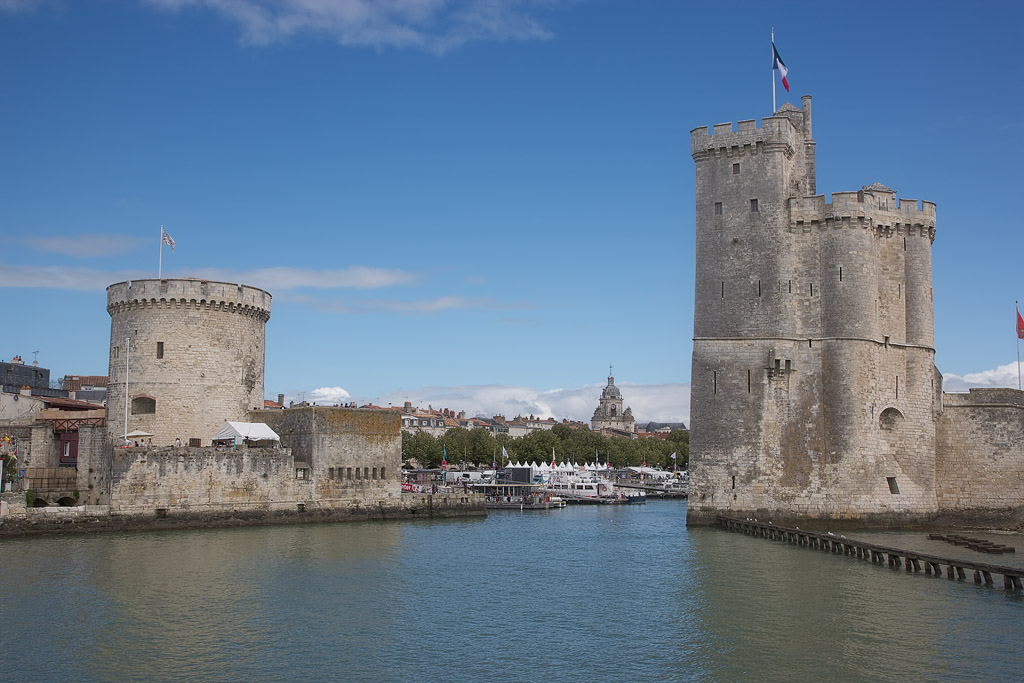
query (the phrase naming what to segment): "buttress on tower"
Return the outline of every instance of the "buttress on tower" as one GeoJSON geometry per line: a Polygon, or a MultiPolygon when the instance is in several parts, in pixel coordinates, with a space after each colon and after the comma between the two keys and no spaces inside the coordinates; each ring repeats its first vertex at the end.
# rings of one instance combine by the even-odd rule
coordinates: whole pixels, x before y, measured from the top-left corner
{"type": "Polygon", "coordinates": [[[816,194],[810,96],[803,96],[803,110],[787,103],[757,126],[754,120],[691,130],[691,152],[696,165],[696,271],[691,398],[691,485],[688,524],[713,524],[717,515],[759,516],[777,521],[814,518],[888,522],[936,512],[935,469],[936,422],[941,411],[941,377],[934,365],[931,247],[935,234],[935,203],[895,198],[895,192],[877,182],[858,191],[833,193],[830,204],[816,194]]]}

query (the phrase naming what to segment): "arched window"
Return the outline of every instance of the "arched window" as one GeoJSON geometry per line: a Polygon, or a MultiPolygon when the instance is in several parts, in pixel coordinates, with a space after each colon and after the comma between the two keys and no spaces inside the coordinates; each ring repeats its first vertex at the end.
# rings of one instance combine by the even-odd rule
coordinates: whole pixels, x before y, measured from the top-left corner
{"type": "Polygon", "coordinates": [[[892,432],[897,430],[903,421],[904,417],[898,409],[890,407],[885,409],[880,415],[879,420],[879,427],[884,431],[892,432]]]}
{"type": "Polygon", "coordinates": [[[146,396],[139,396],[132,399],[132,414],[151,414],[156,412],[156,402],[154,398],[146,396]]]}

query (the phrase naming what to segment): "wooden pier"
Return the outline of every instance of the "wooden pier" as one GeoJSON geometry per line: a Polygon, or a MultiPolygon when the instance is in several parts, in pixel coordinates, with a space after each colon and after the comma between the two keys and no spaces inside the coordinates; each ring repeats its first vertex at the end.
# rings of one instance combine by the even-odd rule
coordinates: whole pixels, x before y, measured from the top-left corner
{"type": "Polygon", "coordinates": [[[814,549],[871,561],[877,564],[885,564],[894,569],[904,568],[908,572],[922,572],[926,575],[941,577],[944,572],[946,579],[966,581],[968,572],[973,572],[973,583],[994,586],[993,575],[1001,575],[1005,590],[1022,591],[1024,576],[1024,569],[938,556],[878,545],[831,534],[778,526],[769,523],[719,516],[719,525],[733,531],[775,540],[780,540],[814,549]]]}

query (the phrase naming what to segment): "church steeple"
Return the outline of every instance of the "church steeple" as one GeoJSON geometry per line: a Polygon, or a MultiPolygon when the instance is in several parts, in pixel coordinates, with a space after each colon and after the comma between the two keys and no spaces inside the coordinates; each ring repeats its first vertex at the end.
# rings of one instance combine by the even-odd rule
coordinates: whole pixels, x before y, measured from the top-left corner
{"type": "Polygon", "coordinates": [[[623,399],[619,390],[614,383],[613,368],[610,364],[607,385],[602,391],[599,401],[599,405],[593,414],[591,428],[596,431],[607,428],[631,432],[636,431],[631,409],[623,407],[623,399]]]}

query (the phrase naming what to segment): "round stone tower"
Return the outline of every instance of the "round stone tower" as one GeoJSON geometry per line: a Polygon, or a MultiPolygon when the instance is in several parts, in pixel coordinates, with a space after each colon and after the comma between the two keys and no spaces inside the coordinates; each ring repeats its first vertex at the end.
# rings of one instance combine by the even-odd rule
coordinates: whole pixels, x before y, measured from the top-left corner
{"type": "Polygon", "coordinates": [[[111,317],[110,359],[107,398],[107,428],[115,442],[127,432],[139,430],[153,434],[153,446],[171,445],[179,438],[184,445],[195,439],[206,446],[226,420],[247,421],[247,412],[264,404],[265,325],[270,316],[271,295],[259,288],[197,279],[150,279],[118,283],[107,287],[107,310],[111,317]]]}

